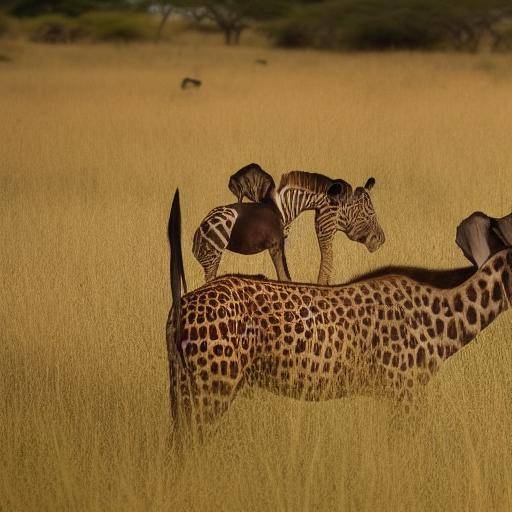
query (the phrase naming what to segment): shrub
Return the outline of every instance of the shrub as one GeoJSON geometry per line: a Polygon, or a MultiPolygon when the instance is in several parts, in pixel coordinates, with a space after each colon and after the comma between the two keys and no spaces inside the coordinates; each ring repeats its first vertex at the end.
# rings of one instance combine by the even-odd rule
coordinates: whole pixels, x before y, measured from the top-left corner
{"type": "Polygon", "coordinates": [[[87,13],[79,17],[79,21],[81,25],[89,34],[93,40],[102,41],[120,41],[124,42],[137,41],[149,39],[154,31],[147,16],[133,13],[113,12],[104,12],[99,11],[87,13]]]}
{"type": "Polygon", "coordinates": [[[74,20],[60,15],[46,15],[31,19],[28,23],[28,29],[29,37],[32,41],[44,43],[66,43],[73,42],[86,36],[84,29],[74,20]]]}
{"type": "Polygon", "coordinates": [[[3,16],[0,12],[0,37],[4,36],[8,33],[9,29],[9,25],[8,21],[5,16],[3,16]]]}
{"type": "Polygon", "coordinates": [[[331,0],[331,1],[308,5],[294,10],[285,20],[267,27],[267,32],[276,44],[286,46],[308,46],[331,49],[370,50],[430,48],[438,44],[444,36],[434,22],[439,14],[428,2],[412,2],[408,0],[331,0]]]}

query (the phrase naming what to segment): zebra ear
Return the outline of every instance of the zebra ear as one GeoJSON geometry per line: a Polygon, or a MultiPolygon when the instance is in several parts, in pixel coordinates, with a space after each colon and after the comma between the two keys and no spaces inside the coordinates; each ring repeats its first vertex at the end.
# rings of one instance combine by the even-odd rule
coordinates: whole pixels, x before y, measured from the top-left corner
{"type": "Polygon", "coordinates": [[[367,181],[365,185],[364,186],[365,189],[369,191],[370,190],[372,189],[376,182],[375,179],[376,178],[370,177],[367,181]]]}

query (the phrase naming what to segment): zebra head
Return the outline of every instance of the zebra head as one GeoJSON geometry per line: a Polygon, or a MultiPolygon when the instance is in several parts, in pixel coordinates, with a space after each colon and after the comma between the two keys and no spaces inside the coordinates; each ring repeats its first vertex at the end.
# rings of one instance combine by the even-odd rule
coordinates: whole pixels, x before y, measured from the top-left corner
{"type": "Polygon", "coordinates": [[[339,206],[338,211],[338,220],[337,229],[345,233],[350,240],[363,243],[370,252],[376,251],[385,241],[385,235],[377,219],[376,213],[370,195],[370,191],[375,183],[375,178],[369,178],[363,187],[357,187],[352,193],[352,189],[342,191],[335,181],[328,192],[332,199],[336,198],[339,206]]]}

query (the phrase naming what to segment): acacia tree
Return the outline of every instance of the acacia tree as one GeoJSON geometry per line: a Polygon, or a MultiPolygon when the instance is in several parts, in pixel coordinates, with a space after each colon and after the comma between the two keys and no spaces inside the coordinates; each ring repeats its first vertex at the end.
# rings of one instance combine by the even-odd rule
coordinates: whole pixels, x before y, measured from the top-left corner
{"type": "Polygon", "coordinates": [[[205,0],[192,3],[196,6],[196,16],[200,16],[208,19],[214,22],[221,31],[223,32],[226,44],[238,44],[242,31],[249,27],[252,22],[258,20],[266,20],[281,15],[285,10],[290,1],[282,0],[205,0]]]}

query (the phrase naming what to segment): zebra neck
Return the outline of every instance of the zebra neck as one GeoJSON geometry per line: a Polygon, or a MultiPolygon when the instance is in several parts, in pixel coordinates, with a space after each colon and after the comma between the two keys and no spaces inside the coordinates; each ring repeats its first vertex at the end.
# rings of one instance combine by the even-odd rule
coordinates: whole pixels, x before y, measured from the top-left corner
{"type": "Polygon", "coordinates": [[[285,227],[293,222],[302,212],[309,210],[317,210],[322,204],[325,198],[325,195],[307,190],[289,188],[285,188],[277,194],[276,203],[281,213],[285,227]]]}

